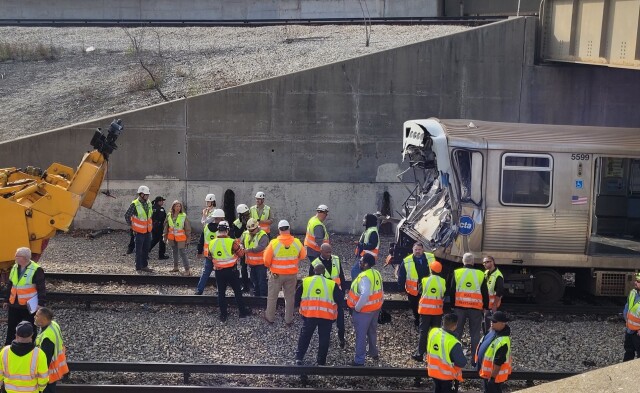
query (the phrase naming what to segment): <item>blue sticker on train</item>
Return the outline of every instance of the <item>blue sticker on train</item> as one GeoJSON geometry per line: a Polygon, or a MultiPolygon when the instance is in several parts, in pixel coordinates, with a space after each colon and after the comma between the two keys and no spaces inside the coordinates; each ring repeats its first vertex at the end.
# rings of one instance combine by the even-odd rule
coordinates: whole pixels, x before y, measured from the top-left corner
{"type": "Polygon", "coordinates": [[[575,180],[575,188],[578,189],[583,189],[583,180],[575,180]]]}
{"type": "Polygon", "coordinates": [[[469,216],[463,216],[460,218],[459,225],[459,233],[462,235],[467,236],[471,234],[474,230],[475,226],[475,223],[473,219],[469,216]]]}

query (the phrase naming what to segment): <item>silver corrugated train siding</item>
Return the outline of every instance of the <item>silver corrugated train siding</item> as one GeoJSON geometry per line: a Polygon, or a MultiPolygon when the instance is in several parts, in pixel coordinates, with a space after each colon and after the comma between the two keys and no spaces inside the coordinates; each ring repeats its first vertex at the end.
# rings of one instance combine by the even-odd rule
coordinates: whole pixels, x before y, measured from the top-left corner
{"type": "Polygon", "coordinates": [[[500,207],[500,208],[487,208],[485,218],[483,249],[487,250],[525,252],[532,252],[584,253],[587,239],[588,217],[588,211],[559,211],[554,212],[550,209],[500,207]]]}

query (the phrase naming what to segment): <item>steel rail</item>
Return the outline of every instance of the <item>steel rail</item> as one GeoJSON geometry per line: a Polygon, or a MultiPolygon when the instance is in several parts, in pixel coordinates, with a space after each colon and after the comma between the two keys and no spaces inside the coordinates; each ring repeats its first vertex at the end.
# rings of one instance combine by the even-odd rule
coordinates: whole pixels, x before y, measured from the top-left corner
{"type": "Polygon", "coordinates": [[[156,392],[189,393],[193,392],[202,393],[235,392],[244,393],[333,393],[339,392],[341,393],[358,392],[387,393],[417,393],[416,389],[408,390],[387,390],[353,389],[338,389],[306,388],[255,387],[210,386],[183,386],[173,385],[169,386],[143,385],[91,385],[57,384],[56,391],[62,393],[123,393],[156,392]]]}

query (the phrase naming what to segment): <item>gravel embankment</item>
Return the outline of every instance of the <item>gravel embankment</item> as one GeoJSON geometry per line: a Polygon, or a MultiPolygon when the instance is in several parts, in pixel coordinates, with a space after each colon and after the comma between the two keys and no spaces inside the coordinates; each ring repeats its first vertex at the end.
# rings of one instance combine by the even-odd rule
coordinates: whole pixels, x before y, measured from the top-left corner
{"type": "MultiPolygon", "coordinates": [[[[293,364],[301,321],[296,320],[293,328],[284,327],[281,309],[275,325],[269,327],[260,317],[262,310],[254,310],[254,316],[239,320],[235,307],[230,307],[231,316],[225,324],[218,321],[216,308],[184,306],[164,306],[148,304],[96,304],[88,310],[77,305],[63,303],[54,305],[58,320],[63,327],[70,360],[137,361],[266,364],[293,364]]],[[[534,321],[523,318],[511,321],[514,370],[581,371],[618,363],[622,356],[622,323],[580,318],[557,320],[550,317],[534,321]]],[[[115,232],[90,241],[78,233],[55,236],[41,262],[47,271],[133,273],[133,257],[122,255],[128,240],[126,232],[115,232]]],[[[408,311],[393,311],[391,324],[379,326],[379,342],[381,353],[379,362],[367,360],[367,366],[420,367],[409,357],[416,344],[417,334],[412,325],[412,317],[408,311]]],[[[299,386],[299,377],[261,376],[194,375],[191,380],[192,384],[240,386],[299,386]]],[[[182,375],[146,375],[138,374],[74,373],[73,382],[180,384],[182,375]]],[[[310,377],[312,387],[350,388],[354,383],[363,388],[382,389],[412,388],[413,380],[380,378],[369,382],[353,378],[310,377]]],[[[346,349],[339,349],[334,331],[328,359],[328,365],[347,365],[352,360],[354,338],[350,317],[346,314],[347,342],[346,349]]],[[[334,247],[346,261],[351,260],[353,236],[332,236],[334,247]]],[[[168,273],[170,261],[152,260],[150,264],[159,274],[168,273]]],[[[314,364],[317,342],[315,337],[305,359],[308,364],[314,364]]],[[[478,391],[479,383],[470,381],[463,384],[463,391],[478,391]]],[[[393,280],[393,270],[383,268],[384,280],[393,280]]],[[[113,283],[122,292],[132,292],[135,288],[113,283]]],[[[525,386],[513,381],[509,385],[512,391],[525,386]]],[[[52,284],[52,290],[59,286],[72,284],[52,284]]],[[[193,266],[200,266],[193,257],[193,266]]],[[[191,288],[182,288],[187,294],[191,288]]],[[[3,325],[0,334],[6,334],[3,325]]]]}
{"type": "Polygon", "coordinates": [[[88,28],[0,27],[0,49],[9,46],[14,53],[23,50],[38,53],[36,57],[55,53],[55,60],[24,61],[18,60],[2,61],[3,55],[0,51],[0,141],[6,140],[163,102],[155,89],[140,90],[137,86],[149,78],[139,64],[140,58],[162,82],[161,91],[171,100],[298,71],[387,49],[459,32],[469,28],[462,26],[373,26],[370,47],[365,47],[364,26],[334,26],[215,27],[153,28],[88,28]],[[134,51],[133,38],[141,51],[134,51]],[[91,52],[85,52],[88,47],[96,48],[91,52]]]}

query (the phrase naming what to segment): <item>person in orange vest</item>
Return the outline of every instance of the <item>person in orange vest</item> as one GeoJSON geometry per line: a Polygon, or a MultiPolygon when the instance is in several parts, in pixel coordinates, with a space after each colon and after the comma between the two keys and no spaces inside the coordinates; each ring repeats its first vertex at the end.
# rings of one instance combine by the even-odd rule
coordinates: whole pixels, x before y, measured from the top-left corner
{"type": "Polygon", "coordinates": [[[320,246],[325,243],[329,243],[329,234],[324,223],[328,215],[328,207],[322,203],[316,210],[316,214],[309,219],[306,230],[304,245],[306,248],[306,252],[310,262],[311,262],[320,256],[320,246]]]}
{"type": "Polygon", "coordinates": [[[398,272],[398,286],[404,287],[410,307],[414,316],[414,325],[419,328],[420,318],[418,310],[420,295],[418,290],[418,286],[422,279],[430,275],[430,271],[429,264],[435,260],[433,253],[424,253],[424,244],[417,242],[412,246],[412,253],[404,258],[403,262],[400,266],[398,272]]]}
{"type": "Polygon", "coordinates": [[[269,243],[269,236],[261,229],[257,220],[250,218],[247,222],[247,230],[242,234],[241,241],[245,251],[245,260],[250,270],[250,278],[253,285],[254,296],[267,296],[268,292],[267,269],[264,265],[264,252],[269,243]]]}
{"type": "Polygon", "coordinates": [[[63,376],[69,372],[61,330],[58,324],[53,320],[54,316],[53,312],[48,308],[42,307],[35,313],[35,324],[40,328],[40,332],[36,338],[36,345],[45,353],[49,370],[49,381],[46,388],[42,393],[55,393],[57,381],[61,380],[63,376]]]}
{"type": "Polygon", "coordinates": [[[44,351],[34,345],[33,341],[34,337],[34,329],[32,324],[27,321],[22,321],[17,326],[14,333],[15,337],[11,344],[4,347],[0,352],[0,383],[3,387],[2,391],[8,393],[18,393],[29,392],[40,393],[45,390],[49,381],[47,359],[44,351]]]}
{"type": "Polygon", "coordinates": [[[356,259],[356,263],[353,264],[351,271],[351,279],[357,277],[360,272],[358,260],[366,253],[370,253],[378,260],[380,244],[380,239],[377,224],[378,226],[378,218],[373,214],[366,214],[363,220],[363,226],[365,227],[365,231],[361,234],[355,250],[356,259]]]}
{"type": "Polygon", "coordinates": [[[255,219],[258,223],[261,229],[271,238],[271,225],[274,220],[273,209],[269,206],[264,203],[265,199],[265,192],[259,191],[255,194],[256,204],[250,207],[249,211],[250,213],[250,218],[255,219]]]}
{"type": "Polygon", "coordinates": [[[138,272],[142,271],[149,272],[153,271],[148,266],[148,257],[152,236],[152,230],[153,226],[152,217],[153,213],[151,204],[148,200],[151,192],[147,186],[142,185],[138,189],[138,197],[131,203],[124,216],[125,220],[135,234],[135,267],[138,272]]]}
{"type": "Polygon", "coordinates": [[[504,312],[500,311],[496,311],[491,317],[491,329],[482,339],[476,351],[474,362],[477,364],[477,368],[480,376],[483,380],[484,393],[502,393],[502,385],[508,378],[512,371],[511,362],[511,349],[510,328],[507,324],[510,320],[504,312]]]}
{"type": "Polygon", "coordinates": [[[434,381],[434,393],[450,393],[453,391],[457,392],[457,385],[463,380],[462,375],[462,368],[466,366],[467,360],[463,352],[462,345],[453,333],[456,329],[458,322],[458,317],[454,314],[446,314],[443,318],[443,323],[442,328],[434,328],[430,331],[426,350],[427,354],[427,373],[434,381]],[[455,382],[456,388],[453,387],[455,382]]]}
{"type": "Polygon", "coordinates": [[[442,270],[442,264],[438,261],[434,261],[430,263],[431,275],[422,279],[419,285],[419,292],[421,295],[419,301],[418,311],[420,315],[419,334],[418,346],[411,357],[416,361],[423,362],[427,344],[428,334],[430,330],[441,326],[444,304],[444,297],[447,296],[446,287],[446,280],[441,276],[442,270]]]}
{"type": "Polygon", "coordinates": [[[3,308],[8,310],[7,333],[5,345],[10,345],[15,337],[15,331],[18,324],[22,321],[27,321],[32,324],[34,323],[34,314],[38,307],[43,307],[45,304],[46,295],[45,274],[42,268],[35,262],[31,260],[32,255],[30,249],[25,247],[21,247],[16,250],[15,257],[15,263],[10,271],[3,308]],[[37,302],[34,306],[33,302],[37,302]]]}
{"type": "Polygon", "coordinates": [[[280,290],[284,292],[285,306],[285,313],[284,320],[287,327],[292,326],[298,270],[299,270],[299,261],[306,257],[306,252],[301,242],[290,234],[290,226],[289,222],[285,220],[281,220],[278,224],[279,232],[279,236],[270,242],[264,252],[264,263],[266,267],[270,269],[268,284],[267,306],[263,317],[269,323],[274,323],[277,300],[280,290]]]}
{"type": "Polygon", "coordinates": [[[325,265],[319,264],[314,267],[314,275],[304,278],[296,296],[300,299],[300,313],[302,317],[303,323],[300,333],[296,354],[296,365],[302,365],[304,357],[309,346],[312,337],[316,329],[318,330],[318,343],[317,364],[320,366],[326,364],[326,359],[330,343],[330,336],[333,323],[337,317],[340,292],[337,285],[334,281],[324,277],[325,269],[325,265]]]}
{"type": "Polygon", "coordinates": [[[636,357],[640,358],[640,273],[635,274],[634,288],[630,291],[623,313],[624,319],[626,323],[623,348],[624,348],[623,362],[632,360],[636,357]]]}
{"type": "Polygon", "coordinates": [[[178,272],[178,255],[181,258],[184,270],[183,275],[187,276],[191,275],[188,258],[186,252],[186,248],[191,236],[191,226],[181,202],[175,199],[172,204],[170,211],[165,220],[163,234],[163,241],[172,246],[173,262],[174,266],[172,272],[178,272]]]}

